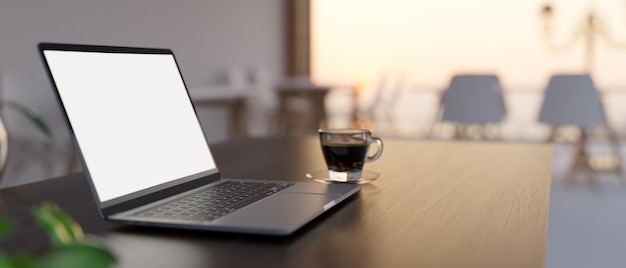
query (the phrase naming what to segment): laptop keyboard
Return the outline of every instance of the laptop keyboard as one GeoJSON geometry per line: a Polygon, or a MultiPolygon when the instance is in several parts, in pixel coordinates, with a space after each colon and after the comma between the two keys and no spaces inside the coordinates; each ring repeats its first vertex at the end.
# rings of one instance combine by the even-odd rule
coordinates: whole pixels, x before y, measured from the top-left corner
{"type": "Polygon", "coordinates": [[[206,222],[214,220],[271,195],[272,195],[294,184],[290,183],[255,182],[227,181],[201,192],[169,202],[157,207],[135,213],[134,216],[169,219],[175,219],[206,222]]]}

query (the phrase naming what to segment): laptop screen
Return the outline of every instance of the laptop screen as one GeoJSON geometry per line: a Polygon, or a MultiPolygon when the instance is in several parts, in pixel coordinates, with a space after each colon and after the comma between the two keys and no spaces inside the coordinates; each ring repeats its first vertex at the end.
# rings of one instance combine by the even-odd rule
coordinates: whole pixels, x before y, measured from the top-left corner
{"type": "Polygon", "coordinates": [[[92,52],[78,51],[44,50],[44,55],[66,112],[94,187],[101,202],[107,201],[149,188],[217,169],[173,55],[169,54],[92,52]]]}

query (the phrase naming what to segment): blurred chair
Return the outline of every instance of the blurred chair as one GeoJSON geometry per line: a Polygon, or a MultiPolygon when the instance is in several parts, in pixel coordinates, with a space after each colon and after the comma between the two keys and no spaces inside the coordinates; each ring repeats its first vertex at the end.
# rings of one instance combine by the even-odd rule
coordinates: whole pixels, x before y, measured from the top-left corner
{"type": "Polygon", "coordinates": [[[464,131],[467,132],[468,128],[473,125],[481,125],[485,130],[488,124],[499,123],[505,118],[507,113],[503,95],[503,91],[497,76],[493,75],[457,75],[453,77],[449,86],[444,92],[441,99],[441,114],[440,121],[449,122],[456,124],[456,137],[463,137],[464,131]]]}
{"type": "Polygon", "coordinates": [[[614,153],[618,160],[620,160],[619,145],[617,141],[617,136],[609,126],[608,126],[602,101],[598,92],[590,76],[586,74],[573,74],[569,75],[556,75],[552,76],[546,89],[544,98],[539,115],[539,121],[550,125],[553,129],[548,141],[552,143],[555,139],[556,129],[564,126],[577,127],[580,131],[580,135],[576,143],[576,151],[572,165],[572,171],[578,167],[585,167],[589,168],[589,160],[586,147],[588,138],[588,131],[593,128],[606,128],[609,132],[609,140],[614,153]]]}
{"type": "Polygon", "coordinates": [[[355,110],[353,126],[360,128],[374,129],[375,128],[379,131],[378,127],[375,127],[377,121],[377,112],[379,112],[384,93],[389,89],[390,83],[390,76],[387,74],[382,74],[375,85],[371,90],[372,95],[371,98],[363,98],[364,92],[371,91],[369,90],[363,91],[363,89],[359,89],[354,96],[356,105],[355,110]],[[371,99],[369,102],[363,103],[362,99],[371,99]]]}
{"type": "Polygon", "coordinates": [[[275,135],[278,127],[278,122],[276,122],[278,105],[278,97],[274,85],[276,79],[269,74],[264,68],[252,68],[250,74],[250,86],[252,90],[250,98],[248,102],[248,131],[251,136],[262,136],[275,135]]]}
{"type": "Polygon", "coordinates": [[[292,77],[286,79],[281,83],[277,87],[279,101],[278,110],[278,133],[285,135],[304,135],[317,133],[318,128],[323,128],[327,126],[327,117],[325,107],[325,99],[331,88],[328,86],[317,85],[312,82],[309,77],[292,77]]]}
{"type": "Polygon", "coordinates": [[[564,126],[575,126],[581,129],[587,129],[591,127],[602,127],[606,126],[606,121],[604,111],[600,97],[589,75],[556,75],[552,76],[546,89],[544,98],[539,116],[539,121],[550,125],[556,128],[564,126]]]}
{"type": "Polygon", "coordinates": [[[365,126],[365,128],[376,128],[378,132],[383,131],[392,134],[396,134],[396,125],[395,118],[393,115],[393,109],[396,105],[401,94],[405,86],[406,75],[402,74],[384,74],[379,78],[378,82],[373,90],[372,100],[368,103],[359,107],[358,116],[359,125],[358,123],[357,126],[365,126]]]}

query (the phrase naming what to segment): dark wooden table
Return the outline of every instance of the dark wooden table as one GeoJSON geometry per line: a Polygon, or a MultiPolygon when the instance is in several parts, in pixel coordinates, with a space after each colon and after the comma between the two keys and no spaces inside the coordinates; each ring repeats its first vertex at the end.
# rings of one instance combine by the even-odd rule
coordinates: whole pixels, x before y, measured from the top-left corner
{"type": "MultiPolygon", "coordinates": [[[[383,156],[377,162],[366,164],[366,169],[382,173],[384,177],[363,186],[359,195],[314,221],[290,237],[282,238],[121,226],[102,221],[98,216],[82,174],[77,174],[0,191],[5,197],[9,210],[20,222],[19,232],[1,245],[5,251],[45,251],[48,244],[43,233],[36,228],[26,208],[9,197],[19,190],[41,199],[52,200],[63,207],[81,223],[86,232],[101,236],[121,260],[119,267],[525,267],[544,267],[550,186],[551,147],[547,145],[386,140],[383,156]]],[[[213,153],[222,173],[229,177],[281,180],[307,180],[304,175],[308,171],[325,168],[317,139],[312,137],[281,139],[242,139],[214,146],[213,153]]]]}

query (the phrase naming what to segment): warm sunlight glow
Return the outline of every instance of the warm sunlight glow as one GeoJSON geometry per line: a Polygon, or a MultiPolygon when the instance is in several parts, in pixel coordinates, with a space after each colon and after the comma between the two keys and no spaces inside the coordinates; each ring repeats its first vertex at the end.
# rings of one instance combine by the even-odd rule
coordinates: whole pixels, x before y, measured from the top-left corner
{"type": "MultiPolygon", "coordinates": [[[[499,75],[504,87],[529,87],[533,89],[543,87],[551,74],[561,72],[583,72],[584,40],[581,38],[569,48],[557,54],[549,50],[544,37],[541,9],[547,1],[455,0],[422,1],[402,0],[312,0],[312,72],[315,80],[336,83],[365,84],[372,85],[384,75],[409,77],[406,82],[412,88],[427,87],[439,88],[447,85],[451,76],[457,73],[493,73],[499,75]]],[[[626,41],[626,4],[624,0],[555,0],[550,2],[553,8],[553,39],[557,44],[565,41],[584,18],[589,7],[593,6],[600,16],[607,24],[611,35],[617,40],[626,41]]],[[[626,46],[620,48],[611,46],[598,37],[593,75],[599,87],[615,87],[626,86],[626,46]]]]}

